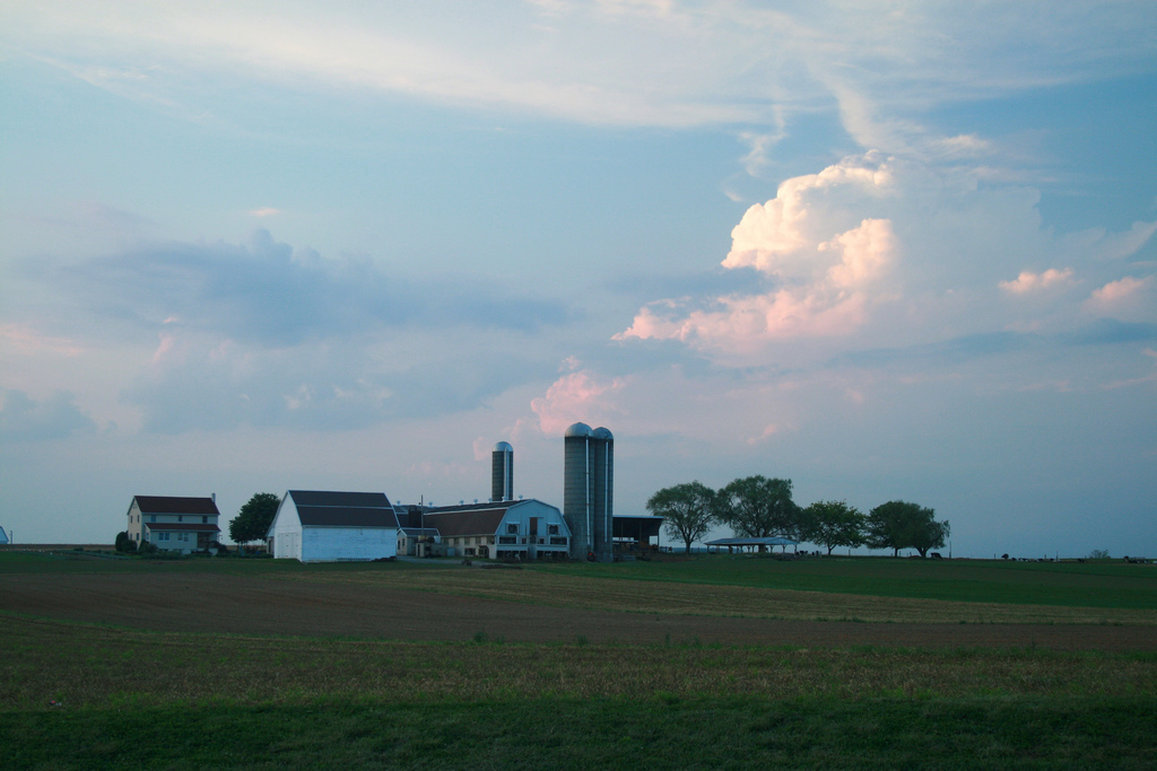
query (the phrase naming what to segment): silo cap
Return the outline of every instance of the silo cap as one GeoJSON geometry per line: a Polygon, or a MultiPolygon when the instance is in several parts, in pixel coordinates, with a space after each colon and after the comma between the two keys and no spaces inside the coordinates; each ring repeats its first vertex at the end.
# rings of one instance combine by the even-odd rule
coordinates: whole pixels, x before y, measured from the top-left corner
{"type": "Polygon", "coordinates": [[[507,442],[503,441],[499,441],[494,445],[493,450],[495,452],[512,452],[513,450],[512,446],[507,442]]]}
{"type": "Polygon", "coordinates": [[[575,437],[587,437],[591,435],[591,428],[587,424],[580,422],[576,422],[566,429],[565,436],[566,438],[575,437]]]}
{"type": "Polygon", "coordinates": [[[592,437],[597,439],[610,441],[613,440],[613,435],[610,430],[605,427],[600,427],[593,430],[591,434],[592,437]]]}

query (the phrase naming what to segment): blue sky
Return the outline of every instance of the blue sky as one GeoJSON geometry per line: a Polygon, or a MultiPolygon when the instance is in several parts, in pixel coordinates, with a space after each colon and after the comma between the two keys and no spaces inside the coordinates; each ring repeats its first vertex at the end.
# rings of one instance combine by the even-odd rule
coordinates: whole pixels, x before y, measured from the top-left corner
{"type": "Polygon", "coordinates": [[[951,522],[954,555],[1157,553],[1157,15],[1151,3],[785,3],[539,0],[521,3],[431,2],[408,8],[357,3],[5,3],[0,36],[0,520],[18,541],[112,541],[133,494],[216,495],[227,520],[254,492],[304,488],[384,490],[393,501],[451,503],[487,496],[490,446],[503,439],[515,445],[515,491],[561,505],[562,430],[575,420],[610,427],[616,436],[616,511],[639,514],[657,488],[695,479],[716,488],[749,473],[793,479],[797,503],[839,498],[865,510],[891,499],[915,500],[951,522]]]}

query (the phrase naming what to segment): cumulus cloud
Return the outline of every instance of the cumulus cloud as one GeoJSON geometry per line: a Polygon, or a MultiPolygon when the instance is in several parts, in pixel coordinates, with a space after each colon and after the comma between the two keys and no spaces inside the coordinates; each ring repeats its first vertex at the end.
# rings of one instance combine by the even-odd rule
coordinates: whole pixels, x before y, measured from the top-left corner
{"type": "Polygon", "coordinates": [[[604,379],[587,369],[566,373],[549,386],[544,396],[532,399],[531,408],[538,419],[539,427],[545,435],[560,435],[568,426],[577,421],[584,421],[594,424],[611,422],[607,419],[619,412],[613,397],[627,385],[627,378],[604,379]]]}
{"type": "Polygon", "coordinates": [[[960,167],[938,168],[917,160],[872,152],[847,157],[819,172],[784,180],[773,199],[750,206],[732,232],[732,247],[722,262],[724,270],[754,270],[770,288],[752,283],[749,290],[658,299],[643,306],[616,340],[676,340],[727,363],[743,366],[767,362],[772,346],[791,340],[832,341],[832,353],[882,346],[927,346],[1014,329],[1034,333],[1071,329],[1083,323],[1079,298],[1066,291],[1085,281],[1105,282],[1085,303],[1085,312],[1132,322],[1151,320],[1153,276],[1119,278],[1122,271],[1144,272],[1149,266],[1130,259],[1157,231],[1157,223],[1138,223],[1122,234],[1098,230],[1058,237],[1041,226],[1036,191],[1010,185],[981,185],[976,174],[960,167]],[[1024,270],[1013,280],[1006,280],[1009,261],[1038,263],[1058,254],[1070,265],[1041,271],[1024,270]],[[1000,295],[1043,299],[1015,304],[998,302],[1000,295]]]}
{"type": "Polygon", "coordinates": [[[1124,321],[1157,321],[1157,280],[1153,274],[1141,278],[1129,276],[1108,283],[1093,291],[1084,304],[1084,308],[1094,315],[1108,317],[1124,321]]]}
{"type": "Polygon", "coordinates": [[[1014,281],[1001,281],[998,286],[1003,290],[1012,294],[1022,295],[1047,289],[1056,286],[1068,285],[1073,283],[1073,271],[1070,267],[1062,269],[1049,269],[1039,273],[1034,273],[1030,271],[1022,271],[1014,281]]]}

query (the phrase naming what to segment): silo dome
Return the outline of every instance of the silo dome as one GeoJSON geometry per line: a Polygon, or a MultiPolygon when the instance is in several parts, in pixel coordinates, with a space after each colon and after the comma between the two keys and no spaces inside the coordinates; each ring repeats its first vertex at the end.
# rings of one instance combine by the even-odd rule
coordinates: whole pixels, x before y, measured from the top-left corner
{"type": "Polygon", "coordinates": [[[591,428],[587,424],[580,422],[576,422],[566,429],[565,438],[582,437],[587,437],[591,435],[591,428]]]}
{"type": "Polygon", "coordinates": [[[493,452],[512,452],[513,450],[512,445],[505,441],[500,441],[495,444],[493,448],[493,452]]]}
{"type": "Polygon", "coordinates": [[[591,436],[596,439],[603,440],[613,440],[612,432],[607,427],[600,427],[595,429],[591,432],[591,436]]]}

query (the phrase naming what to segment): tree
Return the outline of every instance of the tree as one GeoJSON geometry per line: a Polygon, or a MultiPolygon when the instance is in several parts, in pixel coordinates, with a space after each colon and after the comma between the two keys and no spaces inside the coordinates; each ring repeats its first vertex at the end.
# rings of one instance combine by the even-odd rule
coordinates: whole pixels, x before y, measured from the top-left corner
{"type": "Polygon", "coordinates": [[[801,508],[792,501],[792,481],[784,479],[769,479],[760,475],[735,480],[718,492],[717,499],[717,519],[731,527],[737,536],[756,538],[782,536],[799,539],[801,529],[801,508]]]}
{"type": "Polygon", "coordinates": [[[708,532],[715,518],[714,514],[715,492],[697,481],[677,485],[659,490],[648,500],[646,507],[653,515],[665,517],[664,526],[670,536],[679,538],[684,541],[687,553],[690,553],[692,542],[701,538],[708,532]]]}
{"type": "Polygon", "coordinates": [[[134,553],[137,551],[136,544],[125,530],[117,533],[115,540],[115,551],[126,553],[134,553]]]}
{"type": "Polygon", "coordinates": [[[829,556],[835,546],[855,547],[864,544],[867,519],[862,512],[843,501],[818,501],[807,507],[804,512],[804,520],[806,524],[806,539],[812,542],[826,547],[829,556]]]}
{"type": "Polygon", "coordinates": [[[280,503],[279,497],[271,493],[257,493],[241,508],[237,516],[230,522],[229,529],[230,536],[235,543],[241,544],[246,542],[264,539],[275,516],[280,503]]]}
{"type": "Polygon", "coordinates": [[[872,509],[867,520],[867,544],[875,548],[892,548],[896,557],[900,548],[915,548],[923,558],[929,549],[942,547],[950,531],[949,522],[935,522],[933,509],[921,507],[917,504],[903,501],[890,501],[872,509]]]}

